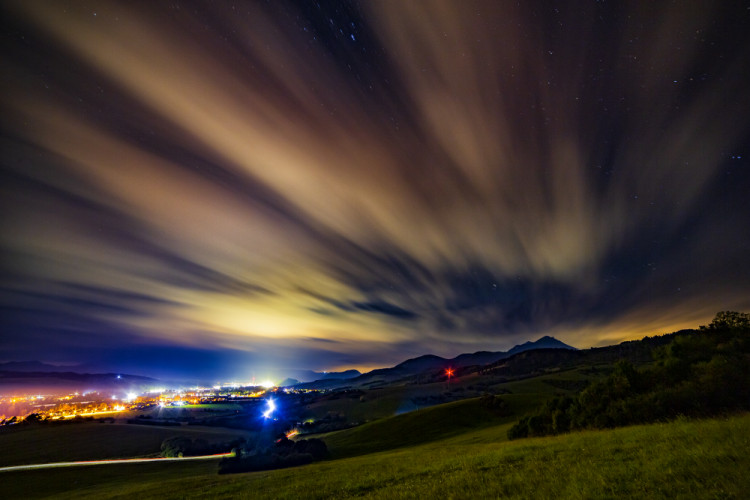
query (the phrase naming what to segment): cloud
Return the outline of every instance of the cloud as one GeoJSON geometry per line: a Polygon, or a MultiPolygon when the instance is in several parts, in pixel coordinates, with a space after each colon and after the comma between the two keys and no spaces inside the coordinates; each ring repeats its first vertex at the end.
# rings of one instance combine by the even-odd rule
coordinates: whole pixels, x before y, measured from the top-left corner
{"type": "MultiPolygon", "coordinates": [[[[2,200],[3,306],[37,313],[12,314],[7,331],[47,340],[51,352],[84,341],[105,350],[134,342],[220,352],[258,362],[260,349],[284,363],[317,363],[317,369],[385,364],[429,351],[449,355],[471,350],[508,348],[535,335],[554,334],[580,347],[706,322],[717,309],[749,308],[748,161],[750,101],[746,65],[750,43],[741,15],[706,5],[694,10],[667,5],[627,6],[589,3],[553,8],[529,4],[436,1],[327,5],[245,5],[238,13],[227,6],[101,3],[11,2],[7,8],[2,109],[2,200]],[[59,313],[78,326],[58,329],[52,323],[59,313]]],[[[19,340],[6,357],[34,351],[19,340]]]]}
{"type": "Polygon", "coordinates": [[[375,313],[393,317],[400,319],[407,320],[415,319],[418,315],[413,312],[383,301],[377,301],[373,302],[353,302],[354,307],[362,311],[375,313]]]}

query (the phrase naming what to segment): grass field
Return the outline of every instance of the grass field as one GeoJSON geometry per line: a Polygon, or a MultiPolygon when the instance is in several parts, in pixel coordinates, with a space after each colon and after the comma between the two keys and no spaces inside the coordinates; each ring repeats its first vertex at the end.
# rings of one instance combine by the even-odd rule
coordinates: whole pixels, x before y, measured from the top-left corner
{"type": "Polygon", "coordinates": [[[365,454],[397,448],[417,445],[462,434],[475,430],[515,421],[518,418],[511,415],[500,416],[482,407],[477,399],[471,399],[428,408],[379,420],[353,428],[318,436],[326,442],[333,457],[338,458],[365,454]]]}
{"type": "MultiPolygon", "coordinates": [[[[60,498],[405,498],[613,498],[743,498],[750,488],[750,415],[745,414],[728,418],[697,421],[682,420],[674,422],[508,442],[504,437],[510,423],[471,429],[443,439],[380,452],[322,462],[298,468],[224,476],[216,475],[216,463],[126,465],[4,473],[0,479],[0,497],[9,499],[54,496],[60,498]]],[[[346,450],[347,442],[331,440],[331,451],[346,450]]],[[[389,419],[395,430],[404,422],[389,419]]]]}
{"type": "Polygon", "coordinates": [[[0,466],[18,465],[55,462],[137,457],[158,455],[163,439],[174,436],[186,436],[192,438],[202,438],[209,442],[224,442],[249,435],[247,432],[213,428],[180,426],[176,427],[167,427],[94,423],[94,422],[57,425],[43,425],[11,427],[0,428],[0,466]]]}

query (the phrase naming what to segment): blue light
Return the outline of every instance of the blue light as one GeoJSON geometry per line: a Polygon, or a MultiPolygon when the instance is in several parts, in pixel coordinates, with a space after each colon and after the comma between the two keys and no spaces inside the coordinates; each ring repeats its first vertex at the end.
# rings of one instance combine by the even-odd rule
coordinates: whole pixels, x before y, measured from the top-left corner
{"type": "Polygon", "coordinates": [[[275,404],[273,399],[268,399],[267,402],[267,409],[263,413],[264,418],[270,418],[272,413],[276,408],[275,404]]]}

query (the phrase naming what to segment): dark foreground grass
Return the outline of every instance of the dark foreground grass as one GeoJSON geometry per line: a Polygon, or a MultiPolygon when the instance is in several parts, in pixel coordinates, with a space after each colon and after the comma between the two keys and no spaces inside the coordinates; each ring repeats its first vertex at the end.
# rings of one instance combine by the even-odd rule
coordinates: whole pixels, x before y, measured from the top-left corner
{"type": "Polygon", "coordinates": [[[750,488],[750,415],[745,414],[724,419],[676,422],[632,427],[608,431],[590,431],[561,436],[506,442],[500,440],[508,425],[470,431],[466,434],[423,445],[314,464],[294,469],[223,476],[201,469],[205,464],[185,467],[184,473],[168,467],[160,474],[152,469],[147,473],[131,466],[115,466],[98,482],[91,477],[104,473],[104,469],[60,470],[53,476],[34,476],[27,473],[7,473],[0,477],[0,498],[36,498],[57,490],[60,498],[397,498],[723,498],[744,498],[750,488]],[[58,483],[34,490],[41,477],[58,483]],[[70,484],[76,477],[82,487],[71,489],[70,484]],[[20,497],[19,483],[27,485],[20,497]]]}
{"type": "MultiPolygon", "coordinates": [[[[157,463],[89,466],[91,467],[59,468],[13,472],[0,472],[0,498],[8,500],[43,498],[73,498],[78,496],[78,492],[100,491],[102,493],[87,496],[91,498],[107,498],[141,485],[154,484],[178,484],[185,478],[216,475],[218,461],[218,460],[157,463]]],[[[179,489],[161,495],[162,498],[180,498],[179,489]]]]}
{"type": "Polygon", "coordinates": [[[204,439],[209,442],[225,442],[249,434],[243,431],[224,429],[183,426],[173,427],[95,423],[93,422],[56,425],[41,424],[20,427],[0,428],[0,466],[7,466],[56,462],[151,456],[159,454],[162,441],[173,436],[181,436],[204,439]]]}

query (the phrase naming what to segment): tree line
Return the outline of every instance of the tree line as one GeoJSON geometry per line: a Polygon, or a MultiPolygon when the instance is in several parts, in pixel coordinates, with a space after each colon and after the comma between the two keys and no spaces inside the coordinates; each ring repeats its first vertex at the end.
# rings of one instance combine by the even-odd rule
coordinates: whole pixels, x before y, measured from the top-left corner
{"type": "Polygon", "coordinates": [[[328,457],[328,451],[325,442],[317,438],[303,439],[292,441],[282,435],[271,446],[263,446],[260,441],[253,446],[247,446],[234,449],[234,456],[223,458],[219,464],[219,474],[235,473],[286,468],[308,464],[328,457]]]}
{"type": "Polygon", "coordinates": [[[626,360],[618,361],[610,375],[572,396],[558,396],[549,400],[535,414],[521,418],[508,432],[509,439],[558,434],[581,429],[597,429],[667,420],[680,416],[708,417],[739,410],[750,410],[750,314],[731,311],[723,311],[718,313],[709,325],[705,325],[693,333],[677,336],[669,343],[653,350],[654,366],[639,370],[626,360]]]}

